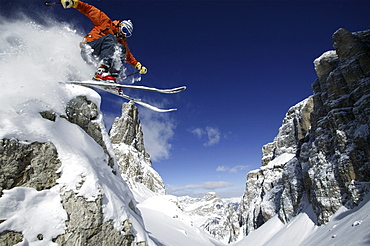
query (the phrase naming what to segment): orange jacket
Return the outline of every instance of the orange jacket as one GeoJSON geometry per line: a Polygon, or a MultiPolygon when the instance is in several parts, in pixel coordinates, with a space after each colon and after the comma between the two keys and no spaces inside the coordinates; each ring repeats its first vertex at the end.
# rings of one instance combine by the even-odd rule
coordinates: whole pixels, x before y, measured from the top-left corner
{"type": "Polygon", "coordinates": [[[132,54],[129,48],[125,37],[121,38],[115,35],[120,31],[118,27],[120,21],[112,21],[106,14],[95,7],[79,0],[76,9],[85,15],[93,22],[94,26],[92,30],[85,36],[87,42],[90,42],[108,34],[112,34],[116,36],[118,42],[125,46],[126,50],[126,61],[134,67],[138,62],[132,54]]]}

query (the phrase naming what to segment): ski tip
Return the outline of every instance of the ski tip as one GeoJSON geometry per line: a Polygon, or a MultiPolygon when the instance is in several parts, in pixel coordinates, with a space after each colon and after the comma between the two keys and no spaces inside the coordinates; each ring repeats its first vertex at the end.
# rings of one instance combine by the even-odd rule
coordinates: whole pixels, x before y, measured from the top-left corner
{"type": "Polygon", "coordinates": [[[169,93],[178,93],[183,91],[188,87],[184,86],[180,86],[182,87],[178,87],[173,89],[169,89],[168,92],[169,93]]]}
{"type": "Polygon", "coordinates": [[[177,108],[168,109],[164,109],[149,107],[151,108],[147,107],[148,108],[154,111],[161,113],[165,113],[170,112],[177,111],[177,108]]]}
{"type": "Polygon", "coordinates": [[[177,111],[177,108],[172,108],[174,109],[168,109],[167,112],[170,112],[177,111]]]}

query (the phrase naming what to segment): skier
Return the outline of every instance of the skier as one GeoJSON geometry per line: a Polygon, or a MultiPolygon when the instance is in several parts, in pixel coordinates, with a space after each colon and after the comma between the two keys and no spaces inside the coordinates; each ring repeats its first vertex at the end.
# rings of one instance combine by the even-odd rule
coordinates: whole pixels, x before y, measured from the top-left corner
{"type": "Polygon", "coordinates": [[[112,82],[114,83],[119,75],[124,62],[127,62],[137,69],[140,74],[147,74],[147,69],[141,63],[137,61],[130,51],[126,39],[132,35],[133,27],[131,20],[116,20],[112,21],[107,15],[95,7],[79,0],[61,0],[61,4],[65,9],[73,7],[88,17],[93,22],[94,26],[92,30],[86,35],[84,41],[81,46],[81,54],[85,61],[91,64],[91,55],[99,58],[99,63],[98,68],[93,78],[94,80],[112,82]]]}

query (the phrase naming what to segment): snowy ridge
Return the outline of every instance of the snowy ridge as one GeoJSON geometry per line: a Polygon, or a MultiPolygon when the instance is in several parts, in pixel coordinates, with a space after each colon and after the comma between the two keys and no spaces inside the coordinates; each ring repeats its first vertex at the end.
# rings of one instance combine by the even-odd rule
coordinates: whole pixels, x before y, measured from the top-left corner
{"type": "MultiPolygon", "coordinates": [[[[133,173],[130,174],[128,169],[126,172],[122,172],[122,176],[129,186],[134,195],[136,200],[140,202],[152,196],[162,194],[164,195],[165,193],[164,185],[162,180],[158,173],[147,164],[147,161],[134,147],[125,145],[124,143],[119,145],[114,145],[114,149],[117,154],[117,156],[130,156],[130,165],[131,165],[140,170],[140,175],[137,176],[133,173]],[[154,190],[149,189],[143,182],[151,182],[152,186],[150,187],[154,190]],[[138,178],[142,178],[141,182],[138,181],[138,178]]],[[[117,159],[119,163],[124,161],[119,157],[117,159]]],[[[122,170],[124,164],[122,162],[121,166],[122,170]]]]}
{"type": "MultiPolygon", "coordinates": [[[[141,183],[134,183],[133,190],[119,173],[121,169],[116,160],[113,146],[105,128],[101,111],[93,121],[99,125],[109,155],[114,156],[114,164],[111,168],[108,164],[109,158],[100,145],[79,126],[68,121],[65,110],[69,102],[78,96],[83,96],[100,107],[100,95],[91,89],[69,85],[60,85],[58,81],[87,78],[93,73],[92,69],[83,62],[79,54],[78,44],[82,37],[66,25],[56,23],[47,27],[36,24],[28,20],[20,20],[15,22],[3,22],[0,26],[0,67],[4,70],[0,82],[2,87],[0,101],[0,139],[11,139],[27,146],[34,142],[49,142],[55,145],[61,165],[57,171],[60,176],[54,186],[49,189],[39,191],[30,187],[17,187],[3,190],[0,199],[0,232],[12,232],[20,234],[17,245],[58,245],[58,238],[66,232],[69,221],[78,214],[69,215],[62,203],[69,199],[83,200],[90,204],[101,203],[103,222],[112,221],[113,228],[120,233],[133,233],[135,242],[140,246],[143,241],[148,245],[178,245],[180,241],[187,245],[223,245],[206,233],[191,224],[188,216],[180,210],[170,197],[157,194],[141,183]],[[45,119],[39,112],[53,112],[55,120],[45,119]],[[19,73],[19,67],[24,68],[24,73],[19,73]]],[[[140,163],[148,163],[144,168],[148,173],[152,171],[146,155],[127,145],[119,147],[124,153],[137,153],[136,160],[140,163]]],[[[81,238],[86,237],[83,231],[79,231],[81,238]]],[[[111,240],[106,236],[103,240],[111,240]]]]}
{"type": "MultiPolygon", "coordinates": [[[[57,185],[49,190],[40,191],[30,188],[16,188],[4,191],[4,195],[0,199],[0,219],[6,221],[0,224],[0,231],[11,230],[22,232],[24,237],[23,243],[36,244],[40,242],[36,235],[43,234],[43,243],[53,244],[52,239],[64,232],[65,227],[66,213],[60,203],[61,198],[58,194],[71,190],[78,196],[84,197],[88,201],[94,201],[99,196],[103,196],[103,206],[104,222],[112,220],[115,228],[120,232],[123,228],[123,221],[129,218],[135,229],[136,241],[149,241],[140,216],[128,206],[134,200],[133,195],[124,181],[121,177],[113,174],[112,169],[108,166],[107,157],[102,148],[78,126],[59,116],[56,117],[55,122],[45,119],[38,113],[44,111],[52,111],[59,115],[63,115],[67,103],[76,96],[83,95],[100,107],[100,97],[95,91],[85,88],[73,88],[69,85],[59,85],[57,81],[65,78],[77,70],[89,72],[90,68],[86,66],[80,58],[78,48],[75,44],[82,38],[64,25],[48,27],[41,26],[25,21],[1,24],[1,53],[12,54],[1,56],[0,65],[4,71],[1,81],[0,139],[16,139],[25,145],[34,142],[52,142],[56,147],[62,165],[58,171],[61,176],[57,181],[57,185]],[[26,68],[23,74],[15,71],[20,67],[26,68]],[[33,215],[25,217],[31,210],[33,215]],[[73,68],[68,64],[74,64],[73,68]],[[16,214],[13,208],[17,208],[16,214]],[[46,218],[48,223],[42,220],[46,218]]],[[[101,127],[108,151],[113,152],[101,115],[96,120],[101,127]]],[[[116,163],[113,170],[119,169],[116,163]]]]}
{"type": "Polygon", "coordinates": [[[177,201],[177,197],[168,195],[164,196],[155,196],[148,199],[138,206],[143,215],[144,221],[149,234],[154,242],[158,245],[167,245],[186,246],[190,245],[219,246],[225,245],[194,225],[190,216],[185,213],[180,209],[177,201]]]}
{"type": "Polygon", "coordinates": [[[185,213],[191,217],[192,222],[195,226],[204,230],[218,240],[226,244],[240,240],[242,235],[241,234],[238,219],[237,210],[241,198],[234,198],[222,199],[217,196],[215,192],[209,192],[202,198],[193,198],[186,196],[177,198],[178,205],[185,213]]]}

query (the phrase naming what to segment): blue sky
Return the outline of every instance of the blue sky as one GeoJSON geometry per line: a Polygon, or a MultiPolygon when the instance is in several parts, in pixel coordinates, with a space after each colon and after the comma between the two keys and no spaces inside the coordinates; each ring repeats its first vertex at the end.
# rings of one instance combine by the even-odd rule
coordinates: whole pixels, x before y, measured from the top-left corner
{"type": "MultiPolygon", "coordinates": [[[[246,173],[261,166],[261,146],[274,140],[285,114],[289,108],[312,94],[311,85],[316,78],[312,61],[326,51],[333,49],[332,34],[341,26],[352,32],[368,29],[370,22],[370,1],[169,1],[137,1],[92,0],[87,2],[98,7],[113,19],[131,19],[134,24],[134,34],[128,41],[132,53],[148,70],[148,74],[142,76],[138,84],[163,88],[187,85],[187,91],[174,95],[168,95],[127,90],[126,93],[163,107],[177,107],[179,111],[163,114],[151,112],[139,106],[139,113],[143,123],[147,149],[152,156],[153,166],[163,178],[170,194],[199,196],[208,191],[215,191],[223,197],[241,196],[245,188],[246,173]]],[[[38,14],[51,16],[59,21],[67,22],[83,35],[93,27],[86,17],[74,9],[65,10],[60,6],[44,7],[42,1],[2,1],[2,15],[8,16],[18,9],[37,19],[38,14]]],[[[102,109],[106,117],[106,124],[110,125],[114,117],[120,116],[121,106],[124,100],[102,92],[102,109]]]]}

